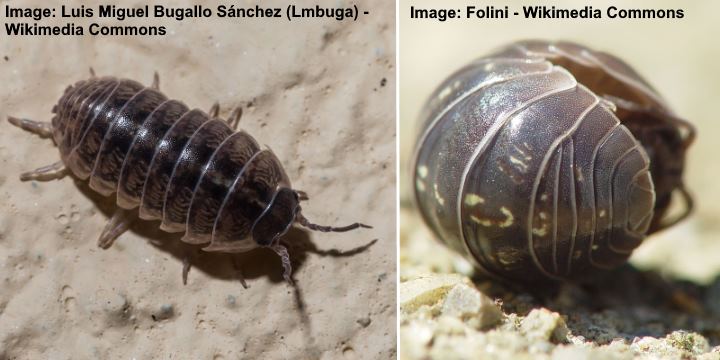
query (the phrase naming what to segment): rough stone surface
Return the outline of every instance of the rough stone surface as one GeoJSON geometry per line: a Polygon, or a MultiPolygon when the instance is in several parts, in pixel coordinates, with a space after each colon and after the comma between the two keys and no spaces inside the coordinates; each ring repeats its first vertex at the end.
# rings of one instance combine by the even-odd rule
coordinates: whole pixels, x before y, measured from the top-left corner
{"type": "Polygon", "coordinates": [[[630,265],[622,267],[595,283],[583,286],[568,284],[533,292],[500,284],[464,268],[465,262],[436,242],[411,211],[401,209],[400,340],[400,359],[464,359],[481,358],[504,359],[589,359],[687,359],[720,360],[720,315],[716,312],[720,278],[706,285],[684,280],[675,280],[652,269],[640,270],[630,265]]]}
{"type": "Polygon", "coordinates": [[[475,327],[480,328],[485,328],[496,324],[502,319],[502,313],[499,307],[488,297],[480,292],[472,286],[464,284],[458,284],[453,287],[444,299],[441,311],[443,315],[461,318],[469,322],[476,322],[475,327]]]}
{"type": "Polygon", "coordinates": [[[563,342],[567,341],[567,336],[568,330],[564,321],[558,313],[542,308],[540,309],[534,309],[521,321],[520,330],[527,338],[534,340],[563,342]]]}
{"type": "Polygon", "coordinates": [[[412,312],[424,305],[431,305],[436,303],[442,299],[450,290],[455,285],[465,282],[469,283],[469,280],[457,275],[441,275],[437,276],[432,276],[420,277],[400,284],[399,289],[399,303],[401,311],[412,312]]]}

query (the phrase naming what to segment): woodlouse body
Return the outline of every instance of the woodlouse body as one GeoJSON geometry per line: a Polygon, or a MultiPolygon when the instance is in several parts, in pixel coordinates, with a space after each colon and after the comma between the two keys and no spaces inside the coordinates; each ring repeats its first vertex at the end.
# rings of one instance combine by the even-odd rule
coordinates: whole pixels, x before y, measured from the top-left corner
{"type": "Polygon", "coordinates": [[[118,209],[99,239],[99,246],[106,248],[127,229],[136,214],[144,220],[161,220],[161,230],[169,232],[185,232],[182,241],[193,244],[209,244],[202,249],[207,251],[244,252],[259,247],[270,247],[282,257],[286,279],[290,281],[290,260],[286,249],[278,240],[296,222],[315,231],[344,231],[367,226],[358,223],[339,228],[311,224],[302,216],[299,202],[306,199],[304,192],[294,191],[281,163],[269,148],[262,149],[252,136],[243,131],[234,132],[232,125],[239,121],[240,111],[235,111],[228,121],[217,118],[217,104],[208,114],[197,109],[191,110],[181,102],[169,99],[159,91],[157,75],[153,86],[146,87],[135,81],[109,77],[93,78],[69,86],[53,110],[55,115],[50,124],[10,117],[9,122],[43,136],[51,136],[60,151],[61,162],[20,176],[24,180],[57,178],[69,170],[78,178],[87,181],[92,189],[105,196],[116,194],[118,209]]]}
{"type": "Polygon", "coordinates": [[[422,113],[413,162],[413,184],[417,206],[429,227],[446,245],[473,260],[477,267],[489,274],[515,282],[531,282],[543,280],[584,279],[602,269],[613,268],[624,262],[646,235],[670,225],[689,213],[692,202],[682,183],[685,151],[694,138],[694,128],[674,114],[657,93],[629,66],[613,56],[567,42],[524,41],[510,45],[459,70],[445,80],[431,96],[422,113]],[[665,215],[675,190],[684,196],[687,211],[677,219],[669,220],[665,215]]]}

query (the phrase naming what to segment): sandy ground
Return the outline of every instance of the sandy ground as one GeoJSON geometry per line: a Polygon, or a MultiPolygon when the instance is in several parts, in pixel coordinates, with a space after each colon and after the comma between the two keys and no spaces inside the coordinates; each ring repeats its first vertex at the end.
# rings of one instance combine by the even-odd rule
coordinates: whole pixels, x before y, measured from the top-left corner
{"type": "MultiPolygon", "coordinates": [[[[526,21],[521,19],[436,22],[409,20],[410,1],[401,1],[400,8],[400,186],[402,210],[401,223],[401,280],[409,280],[421,275],[448,272],[476,276],[461,259],[446,260],[428,230],[418,228],[419,221],[410,201],[407,161],[414,141],[415,125],[421,106],[437,85],[453,71],[494,48],[516,40],[532,38],[570,40],[613,53],[626,60],[650,81],[676,111],[697,126],[698,138],[689,153],[685,179],[697,202],[696,210],[690,219],[669,230],[652,236],[633,254],[630,262],[647,276],[636,276],[632,270],[628,281],[623,283],[629,289],[608,291],[613,305],[586,302],[578,307],[554,307],[563,316],[571,319],[590,305],[589,314],[597,317],[593,325],[606,329],[604,311],[616,311],[631,319],[630,329],[620,337],[629,345],[634,340],[630,334],[649,334],[661,338],[675,330],[695,331],[709,337],[711,346],[718,346],[717,327],[709,329],[687,319],[701,318],[717,320],[717,307],[711,303],[719,300],[709,295],[720,287],[720,228],[717,221],[720,211],[720,189],[717,185],[720,168],[717,155],[720,124],[717,120],[716,102],[720,97],[720,75],[716,63],[720,50],[716,42],[706,42],[707,34],[717,33],[720,29],[714,16],[720,9],[720,4],[710,2],[684,3],[657,1],[642,5],[631,1],[592,2],[592,7],[602,9],[611,5],[629,8],[684,8],[687,17],[680,20],[542,20],[526,21]],[[680,280],[688,280],[697,293],[687,296],[699,303],[700,314],[689,314],[675,308],[672,313],[667,307],[668,299],[655,299],[665,304],[638,301],[626,292],[634,288],[654,294],[655,285],[649,283],[646,277],[662,279],[663,287],[670,290],[680,288],[680,280]],[[642,332],[653,321],[632,316],[649,308],[655,314],[669,318],[686,315],[685,321],[670,326],[656,327],[656,332],[642,332]],[[447,265],[459,262],[459,266],[447,265]]],[[[552,305],[553,299],[547,301],[531,297],[523,303],[529,308],[520,311],[511,306],[503,309],[507,315],[523,316],[532,309],[552,305]]],[[[522,292],[501,290],[476,278],[476,285],[501,299],[528,296],[522,292]]],[[[567,1],[556,1],[552,5],[577,8],[584,4],[567,1]]],[[[415,1],[413,5],[426,8],[435,1],[415,1]]],[[[407,322],[401,322],[401,338],[410,331],[407,322]]],[[[506,6],[505,2],[489,1],[481,5],[506,6]]],[[[456,2],[444,7],[464,8],[465,3],[456,2]]],[[[518,350],[513,356],[527,353],[528,347],[518,350]]],[[[587,336],[590,344],[599,345],[592,336],[587,336]]],[[[630,358],[639,353],[628,352],[630,358]]],[[[413,317],[400,316],[404,321],[413,317]]],[[[576,329],[576,334],[588,335],[576,329]]],[[[551,348],[542,354],[549,356],[551,348]]]]}
{"type": "MultiPolygon", "coordinates": [[[[0,271],[3,289],[0,293],[0,359],[165,358],[226,359],[243,358],[285,359],[394,358],[396,353],[395,276],[395,50],[394,3],[380,0],[362,3],[372,13],[356,22],[220,19],[152,21],[167,26],[171,33],[164,37],[3,37],[0,41],[0,84],[0,164],[0,271]],[[192,106],[207,110],[214,101],[219,100],[224,117],[238,104],[245,108],[240,126],[275,151],[296,187],[307,192],[311,199],[304,207],[305,215],[319,223],[341,224],[358,221],[373,225],[375,229],[339,234],[328,234],[294,230],[286,236],[296,245],[291,250],[299,292],[282,281],[280,260],[270,251],[259,250],[235,257],[251,288],[243,290],[229,255],[203,253],[156,229],[157,223],[139,222],[108,251],[98,249],[95,242],[114,205],[69,178],[46,183],[18,181],[18,173],[57,161],[58,153],[51,143],[14,128],[4,120],[8,114],[49,121],[50,110],[66,86],[87,76],[91,65],[98,74],[131,78],[149,84],[154,70],[159,71],[163,92],[192,106]],[[193,265],[187,287],[181,283],[182,258],[189,256],[193,265]],[[347,253],[376,239],[375,245],[347,253]]],[[[16,1],[15,6],[40,6],[44,1],[16,1]]],[[[168,6],[188,5],[175,1],[165,1],[168,6]]],[[[264,1],[263,6],[283,5],[264,1]]]]}

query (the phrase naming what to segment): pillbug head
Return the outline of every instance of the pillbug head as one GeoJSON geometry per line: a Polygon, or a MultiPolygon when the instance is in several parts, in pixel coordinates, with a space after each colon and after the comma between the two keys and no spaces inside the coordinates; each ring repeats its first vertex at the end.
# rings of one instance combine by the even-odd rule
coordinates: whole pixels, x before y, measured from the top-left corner
{"type": "Polygon", "coordinates": [[[650,170],[655,188],[656,198],[655,213],[648,233],[659,231],[676,223],[689,214],[693,206],[693,200],[685,188],[682,177],[685,165],[685,158],[687,149],[694,140],[694,131],[684,120],[677,118],[671,113],[641,111],[643,110],[630,111],[626,109],[619,108],[616,114],[643,146],[650,160],[650,170]],[[668,220],[666,214],[671,204],[673,192],[678,193],[685,204],[685,212],[668,220]]]}
{"type": "Polygon", "coordinates": [[[338,227],[319,225],[312,223],[303,216],[301,207],[298,202],[308,199],[306,193],[286,188],[281,188],[277,193],[271,204],[255,223],[252,230],[253,238],[258,245],[265,246],[270,246],[276,243],[288,230],[295,223],[314,231],[329,232],[343,232],[361,228],[372,228],[371,226],[360,223],[354,223],[346,226],[338,227]]]}
{"type": "Polygon", "coordinates": [[[269,246],[277,242],[289,229],[295,221],[296,217],[300,210],[298,193],[288,188],[281,188],[276,194],[271,203],[268,207],[258,219],[253,226],[252,231],[253,238],[258,245],[265,246],[269,246]]]}
{"type": "Polygon", "coordinates": [[[692,199],[685,189],[682,179],[686,150],[694,140],[694,128],[685,120],[675,115],[657,91],[630,66],[614,55],[600,51],[594,51],[580,45],[568,42],[560,42],[550,45],[544,40],[526,40],[517,44],[526,51],[528,57],[540,57],[568,70],[578,82],[586,86],[598,96],[608,105],[620,121],[642,145],[649,158],[650,166],[656,199],[652,221],[649,233],[656,232],[674,224],[689,214],[692,204],[692,199]],[[677,192],[684,202],[685,212],[674,219],[667,219],[666,214],[671,202],[673,192],[677,192]]]}

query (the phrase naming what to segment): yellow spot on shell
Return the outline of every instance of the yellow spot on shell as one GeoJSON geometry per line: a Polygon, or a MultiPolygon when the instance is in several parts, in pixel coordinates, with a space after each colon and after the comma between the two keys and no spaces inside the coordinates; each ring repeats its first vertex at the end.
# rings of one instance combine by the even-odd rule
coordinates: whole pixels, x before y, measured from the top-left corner
{"type": "Polygon", "coordinates": [[[542,224],[544,225],[540,228],[533,228],[532,231],[533,234],[540,237],[543,237],[547,235],[547,231],[548,229],[547,224],[542,224]]]}
{"type": "Polygon", "coordinates": [[[442,100],[452,93],[453,89],[451,86],[447,86],[449,87],[446,87],[439,93],[437,98],[438,100],[442,100]]]}
{"type": "Polygon", "coordinates": [[[417,181],[416,179],[416,187],[417,191],[422,192],[424,192],[426,188],[424,183],[422,180],[418,179],[417,181]]]}
{"type": "Polygon", "coordinates": [[[522,260],[525,254],[521,251],[513,247],[503,247],[498,250],[497,257],[498,255],[498,261],[502,264],[506,266],[511,266],[517,263],[522,260]]]}
{"type": "Polygon", "coordinates": [[[492,221],[491,221],[487,219],[481,219],[473,215],[470,216],[470,217],[472,221],[473,221],[481,225],[488,227],[492,225],[492,221]]]}
{"type": "Polygon", "coordinates": [[[510,210],[505,207],[501,207],[500,211],[504,214],[506,218],[502,222],[498,222],[498,220],[484,218],[480,218],[474,215],[470,215],[470,219],[474,222],[487,227],[493,226],[497,226],[502,228],[511,226],[514,222],[514,217],[510,210]]]}
{"type": "Polygon", "coordinates": [[[437,183],[435,184],[434,185],[434,191],[435,197],[438,202],[440,206],[444,205],[444,199],[439,192],[437,183]]]}
{"type": "Polygon", "coordinates": [[[511,226],[514,222],[514,217],[511,211],[505,207],[503,205],[500,210],[506,217],[505,221],[499,224],[499,227],[505,228],[511,226]]]}
{"type": "Polygon", "coordinates": [[[485,202],[484,198],[483,198],[476,194],[471,193],[466,195],[464,201],[466,205],[470,206],[474,206],[478,204],[481,204],[485,202]]]}
{"type": "Polygon", "coordinates": [[[509,159],[512,164],[519,165],[522,169],[523,171],[527,169],[527,164],[526,164],[521,160],[513,156],[510,156],[509,159]]]}
{"type": "Polygon", "coordinates": [[[425,179],[428,174],[428,170],[427,166],[422,165],[424,166],[418,166],[418,174],[421,178],[425,179]]]}

